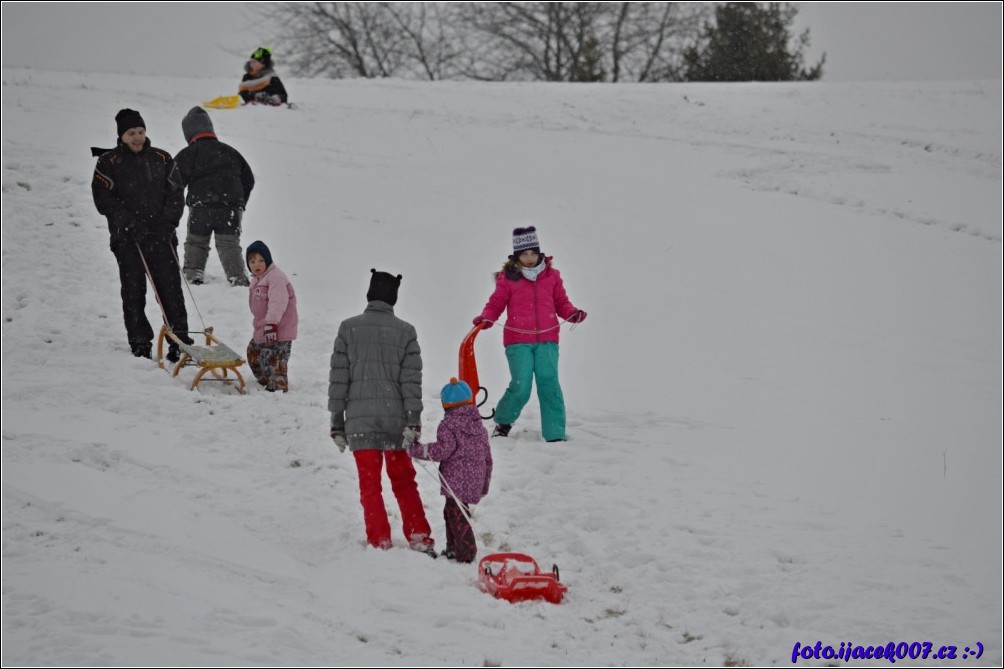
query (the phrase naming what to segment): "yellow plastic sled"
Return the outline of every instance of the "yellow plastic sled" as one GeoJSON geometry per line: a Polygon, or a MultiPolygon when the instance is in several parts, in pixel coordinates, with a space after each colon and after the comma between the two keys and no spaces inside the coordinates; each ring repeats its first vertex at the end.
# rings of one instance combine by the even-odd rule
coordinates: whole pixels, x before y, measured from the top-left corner
{"type": "Polygon", "coordinates": [[[205,102],[201,105],[206,108],[219,109],[232,109],[237,107],[241,104],[241,99],[239,95],[233,95],[229,96],[221,96],[205,102]]]}

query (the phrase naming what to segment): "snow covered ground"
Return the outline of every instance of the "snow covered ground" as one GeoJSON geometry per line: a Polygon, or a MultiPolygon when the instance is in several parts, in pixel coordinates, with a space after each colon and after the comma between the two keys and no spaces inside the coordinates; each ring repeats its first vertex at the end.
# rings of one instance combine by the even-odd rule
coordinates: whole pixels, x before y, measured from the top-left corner
{"type": "MultiPolygon", "coordinates": [[[[301,321],[285,397],[253,389],[247,398],[210,383],[199,393],[128,351],[105,222],[90,201],[91,146],[113,146],[118,108],[140,109],[156,147],[182,149],[181,119],[192,105],[232,91],[235,81],[3,70],[2,98],[3,663],[23,665],[791,665],[794,645],[957,645],[957,660],[912,660],[920,666],[1002,664],[1002,82],[726,85],[581,85],[287,81],[298,108],[211,111],[217,133],[247,156],[258,180],[245,220],[244,244],[262,238],[298,290],[301,321]],[[425,360],[425,432],[431,434],[441,415],[437,393],[455,371],[458,345],[487,298],[516,226],[534,223],[588,321],[561,334],[561,374],[569,412],[569,443],[544,444],[534,398],[509,439],[495,439],[492,492],[474,512],[481,553],[515,549],[559,568],[569,591],[562,605],[499,602],[476,589],[476,569],[399,550],[366,549],[353,462],[329,443],[326,398],[329,350],[339,321],[363,311],[370,267],[404,274],[397,314],[416,325],[425,360]]],[[[206,282],[187,297],[191,325],[212,325],[221,339],[241,351],[251,331],[246,292],[227,286],[214,253],[206,282]]],[[[493,405],[508,382],[498,327],[477,339],[479,369],[493,405]]],[[[437,482],[419,469],[422,493],[438,542],[445,541],[437,482]]]]}

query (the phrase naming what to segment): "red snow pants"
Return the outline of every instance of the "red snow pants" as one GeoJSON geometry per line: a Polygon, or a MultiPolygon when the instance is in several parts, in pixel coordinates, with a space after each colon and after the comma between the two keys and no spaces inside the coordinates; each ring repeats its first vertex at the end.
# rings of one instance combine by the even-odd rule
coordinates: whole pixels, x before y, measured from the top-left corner
{"type": "Polygon", "coordinates": [[[385,462],[388,476],[401,513],[404,534],[410,547],[421,550],[431,550],[434,542],[416,483],[416,472],[409,456],[405,451],[387,451],[368,449],[353,452],[359,476],[360,500],[363,509],[367,540],[370,545],[385,549],[392,547],[390,526],[382,494],[382,469],[385,462]]]}

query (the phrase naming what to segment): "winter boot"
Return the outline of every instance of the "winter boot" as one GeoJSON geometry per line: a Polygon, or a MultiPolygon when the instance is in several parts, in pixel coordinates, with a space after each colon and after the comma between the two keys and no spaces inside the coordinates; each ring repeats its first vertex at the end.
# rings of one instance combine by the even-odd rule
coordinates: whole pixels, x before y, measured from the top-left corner
{"type": "Polygon", "coordinates": [[[433,544],[417,541],[408,543],[411,549],[429,556],[433,559],[437,559],[438,555],[433,545],[433,544]]]}
{"type": "Polygon", "coordinates": [[[204,283],[204,273],[210,249],[211,234],[203,235],[193,234],[191,226],[193,216],[202,215],[203,207],[189,208],[189,230],[184,243],[184,250],[183,273],[186,280],[196,285],[204,283]]]}
{"type": "Polygon", "coordinates": [[[435,549],[433,538],[424,532],[416,532],[411,535],[409,539],[409,548],[418,552],[424,553],[435,559],[439,556],[435,549]]]}
{"type": "Polygon", "coordinates": [[[491,436],[496,436],[507,437],[512,429],[512,424],[505,424],[497,423],[491,436]]]}
{"type": "Polygon", "coordinates": [[[169,362],[173,363],[177,363],[180,359],[180,352],[178,344],[172,342],[169,346],[165,357],[169,362]]]}
{"type": "Polygon", "coordinates": [[[132,343],[130,346],[132,354],[136,357],[146,358],[148,359],[152,358],[152,344],[140,342],[141,343],[132,343]]]}
{"type": "MultiPolygon", "coordinates": [[[[244,254],[241,247],[239,234],[228,235],[216,233],[216,248],[225,273],[231,286],[236,287],[249,287],[249,280],[246,274],[246,267],[244,254]]],[[[237,212],[237,229],[239,233],[239,212],[237,212]]]]}

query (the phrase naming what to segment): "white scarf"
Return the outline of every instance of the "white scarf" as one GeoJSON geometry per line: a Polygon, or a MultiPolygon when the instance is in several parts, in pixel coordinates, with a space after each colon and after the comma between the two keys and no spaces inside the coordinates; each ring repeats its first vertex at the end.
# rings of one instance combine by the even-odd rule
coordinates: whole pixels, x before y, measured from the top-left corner
{"type": "Polygon", "coordinates": [[[242,81],[239,86],[239,90],[252,92],[265,88],[270,82],[275,75],[271,69],[262,69],[255,78],[242,81]]]}
{"type": "Polygon", "coordinates": [[[535,281],[537,277],[546,267],[546,264],[542,260],[536,267],[521,267],[521,274],[527,279],[531,281],[535,281]]]}

